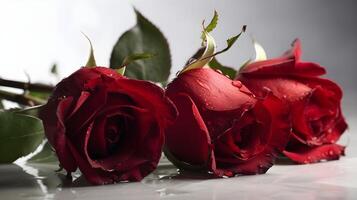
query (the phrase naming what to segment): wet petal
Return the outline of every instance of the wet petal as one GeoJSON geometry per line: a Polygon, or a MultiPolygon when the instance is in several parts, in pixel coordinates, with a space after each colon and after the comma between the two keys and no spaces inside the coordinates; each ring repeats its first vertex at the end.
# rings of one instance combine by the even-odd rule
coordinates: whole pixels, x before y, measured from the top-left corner
{"type": "Polygon", "coordinates": [[[287,148],[284,152],[283,150],[284,155],[291,159],[292,160],[297,163],[303,164],[312,163],[318,162],[324,160],[336,160],[340,158],[340,156],[344,155],[344,153],[345,147],[337,144],[329,144],[318,146],[309,146],[301,144],[301,145],[296,146],[287,148]]]}
{"type": "Polygon", "coordinates": [[[168,128],[166,132],[166,147],[170,152],[177,160],[192,164],[193,165],[201,165],[207,163],[208,161],[211,149],[210,148],[210,137],[208,131],[204,122],[195,104],[191,98],[187,94],[181,93],[174,96],[170,96],[170,97],[176,105],[178,110],[179,114],[178,118],[173,125],[168,128]]]}

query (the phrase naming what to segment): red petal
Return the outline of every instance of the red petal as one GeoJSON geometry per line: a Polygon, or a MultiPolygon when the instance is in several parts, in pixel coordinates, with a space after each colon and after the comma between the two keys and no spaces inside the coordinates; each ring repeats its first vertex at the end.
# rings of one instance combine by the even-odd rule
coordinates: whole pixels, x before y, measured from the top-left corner
{"type": "Polygon", "coordinates": [[[174,155],[177,160],[188,163],[194,165],[198,165],[207,164],[211,150],[210,147],[210,143],[211,143],[209,134],[205,124],[195,104],[191,98],[187,94],[181,93],[170,97],[176,105],[179,112],[179,116],[173,125],[168,128],[166,132],[166,146],[172,155],[174,155]]]}
{"type": "MultiPolygon", "coordinates": [[[[87,152],[88,150],[88,142],[91,137],[98,138],[97,134],[105,135],[104,131],[95,130],[99,132],[87,132],[85,142],[84,150],[88,156],[87,158],[93,167],[97,168],[101,168],[104,170],[110,170],[117,169],[118,171],[125,172],[125,170],[135,167],[138,163],[147,162],[146,158],[144,156],[137,161],[132,162],[132,155],[141,148],[152,154],[153,157],[158,153],[152,149],[158,149],[161,153],[162,144],[157,146],[153,147],[146,143],[145,138],[150,137],[162,142],[163,135],[159,129],[155,130],[151,130],[151,125],[156,124],[150,112],[146,110],[134,107],[130,107],[131,113],[134,119],[134,123],[129,124],[129,129],[123,134],[124,138],[118,142],[118,148],[115,153],[106,157],[102,159],[93,160],[87,152]]],[[[119,109],[127,108],[129,107],[124,106],[119,109]]]]}
{"type": "Polygon", "coordinates": [[[285,99],[290,102],[299,101],[303,99],[307,96],[311,94],[312,88],[307,85],[296,80],[282,77],[251,78],[245,77],[239,77],[243,84],[244,84],[259,97],[263,97],[267,95],[267,91],[271,91],[274,95],[281,99],[285,99]]]}
{"type": "Polygon", "coordinates": [[[243,76],[264,75],[262,76],[271,75],[281,75],[304,76],[318,76],[322,75],[326,73],[325,69],[319,65],[315,63],[307,62],[300,62],[301,52],[301,45],[299,40],[297,40],[293,43],[293,47],[285,53],[280,57],[272,59],[262,61],[254,62],[246,66],[240,70],[239,77],[243,75],[243,76]]]}
{"type": "Polygon", "coordinates": [[[337,144],[328,144],[320,146],[310,146],[312,147],[302,144],[298,145],[291,147],[290,146],[287,150],[283,151],[284,155],[286,156],[295,162],[302,164],[313,163],[318,162],[324,160],[335,160],[339,159],[341,155],[345,155],[344,154],[345,147],[337,144]]]}
{"type": "Polygon", "coordinates": [[[194,69],[181,74],[169,84],[166,91],[167,91],[168,96],[172,96],[178,93],[185,93],[189,95],[195,103],[200,110],[205,109],[216,111],[230,111],[232,110],[246,108],[254,104],[256,100],[252,97],[252,93],[244,86],[238,81],[233,81],[221,74],[209,68],[201,68],[199,69],[194,69]]]}
{"type": "Polygon", "coordinates": [[[155,113],[159,123],[164,123],[159,126],[167,127],[166,126],[171,123],[176,119],[177,113],[176,109],[173,103],[166,97],[163,89],[147,81],[136,80],[128,79],[121,79],[117,85],[121,90],[122,92],[126,94],[130,97],[138,104],[137,106],[150,110],[153,114],[155,113]]]}
{"type": "Polygon", "coordinates": [[[68,139],[66,135],[66,129],[64,123],[65,118],[69,113],[71,105],[73,100],[71,96],[61,100],[53,100],[48,102],[40,112],[40,117],[43,122],[46,136],[49,142],[54,148],[60,162],[63,167],[69,172],[73,172],[77,169],[77,165],[74,160],[73,156],[68,148],[68,139]]]}
{"type": "Polygon", "coordinates": [[[249,158],[244,160],[237,157],[235,159],[231,158],[222,158],[217,155],[217,164],[219,169],[223,170],[230,171],[234,174],[256,174],[265,173],[273,164],[278,152],[283,150],[288,142],[291,129],[291,124],[289,114],[289,107],[283,102],[276,97],[269,93],[265,99],[258,101],[256,105],[253,110],[257,120],[258,120],[266,126],[266,130],[265,134],[269,135],[268,140],[264,145],[264,149],[260,152],[258,152],[249,158]]]}
{"type": "Polygon", "coordinates": [[[75,146],[74,146],[69,140],[68,145],[77,163],[79,168],[89,183],[98,185],[114,183],[115,181],[110,177],[110,173],[99,169],[92,168],[89,162],[85,159],[87,157],[84,155],[79,153],[75,146]]]}
{"type": "MultiPolygon", "coordinates": [[[[71,135],[78,135],[82,127],[86,127],[91,122],[98,111],[100,111],[105,104],[107,100],[107,94],[106,87],[102,85],[97,85],[99,86],[95,90],[90,92],[90,94],[83,103],[78,103],[81,105],[77,110],[76,112],[71,115],[71,117],[67,118],[66,121],[67,133],[71,135]]],[[[86,93],[82,93],[83,95],[86,94],[87,97],[86,93]]]]}

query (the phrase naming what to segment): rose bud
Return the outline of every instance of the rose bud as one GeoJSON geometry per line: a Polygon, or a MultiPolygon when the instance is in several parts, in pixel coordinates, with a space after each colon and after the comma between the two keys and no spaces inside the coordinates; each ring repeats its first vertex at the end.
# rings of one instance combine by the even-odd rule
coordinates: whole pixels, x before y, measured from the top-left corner
{"type": "Polygon", "coordinates": [[[304,62],[300,61],[301,52],[300,41],[296,40],[293,45],[292,49],[288,51],[280,57],[268,60],[260,61],[249,64],[242,69],[236,79],[242,81],[255,95],[260,96],[268,89],[276,96],[289,102],[291,109],[293,132],[289,142],[283,154],[295,162],[300,163],[312,163],[324,160],[333,160],[337,159],[344,154],[345,147],[335,143],[347,128],[347,125],[341,111],[341,104],[342,92],[339,86],[330,80],[318,77],[325,74],[325,69],[316,63],[304,62]]]}
{"type": "Polygon", "coordinates": [[[212,173],[216,176],[233,176],[237,174],[257,174],[264,173],[272,166],[274,159],[279,151],[283,150],[288,140],[290,126],[286,108],[281,106],[280,100],[269,93],[264,100],[257,100],[247,88],[238,81],[233,81],[215,70],[208,68],[199,68],[186,71],[182,73],[169,84],[166,90],[166,94],[175,104],[179,113],[177,120],[166,131],[165,153],[170,161],[183,170],[192,170],[207,173],[212,173]]]}
{"type": "Polygon", "coordinates": [[[176,109],[170,100],[164,95],[164,91],[159,87],[151,83],[144,81],[128,79],[110,68],[98,67],[91,68],[85,67],[75,72],[67,78],[63,79],[55,88],[51,97],[40,113],[40,117],[43,121],[46,136],[56,152],[61,166],[69,173],[74,172],[78,167],[89,183],[94,184],[108,184],[121,181],[139,181],[156,168],[161,155],[164,138],[164,129],[176,118],[176,109]]]}

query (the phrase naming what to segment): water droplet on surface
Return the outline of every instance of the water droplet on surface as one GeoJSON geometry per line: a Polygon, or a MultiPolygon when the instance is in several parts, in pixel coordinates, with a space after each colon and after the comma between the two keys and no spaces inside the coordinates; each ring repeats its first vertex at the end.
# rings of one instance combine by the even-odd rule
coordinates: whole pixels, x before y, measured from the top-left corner
{"type": "Polygon", "coordinates": [[[242,87],[242,83],[239,81],[232,81],[232,85],[238,88],[241,88],[242,87]]]}

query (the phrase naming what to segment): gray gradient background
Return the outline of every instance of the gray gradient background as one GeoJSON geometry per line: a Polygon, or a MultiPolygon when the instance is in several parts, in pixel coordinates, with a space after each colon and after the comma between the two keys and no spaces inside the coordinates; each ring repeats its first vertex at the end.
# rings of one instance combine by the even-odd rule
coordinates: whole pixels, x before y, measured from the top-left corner
{"type": "MultiPolygon", "coordinates": [[[[296,38],[300,38],[302,42],[304,60],[316,62],[326,67],[329,77],[341,85],[345,92],[345,96],[343,100],[343,109],[350,126],[351,133],[356,129],[356,120],[357,50],[357,1],[349,0],[255,0],[220,0],[210,1],[198,0],[194,1],[184,0],[157,0],[153,1],[143,0],[124,1],[114,0],[13,0],[0,0],[0,56],[1,60],[0,75],[9,78],[26,80],[25,71],[30,75],[33,81],[48,81],[48,68],[53,62],[57,62],[62,77],[67,76],[84,63],[88,55],[88,44],[79,31],[84,32],[91,38],[95,48],[95,54],[99,65],[108,65],[112,47],[120,35],[135,24],[135,17],[132,9],[133,5],[160,28],[169,41],[171,50],[173,67],[172,74],[179,70],[200,45],[201,22],[205,17],[208,21],[212,16],[214,8],[220,13],[218,28],[211,34],[216,38],[219,49],[225,47],[225,40],[229,37],[238,33],[245,23],[248,27],[247,32],[230,51],[218,57],[221,62],[227,65],[237,67],[250,58],[255,57],[250,37],[254,37],[266,49],[268,57],[278,56],[290,47],[291,42],[296,38]]],[[[357,136],[351,138],[357,143],[357,136]]],[[[357,156],[357,148],[353,151],[357,156]]],[[[51,80],[53,84],[57,80],[51,80]]]]}

